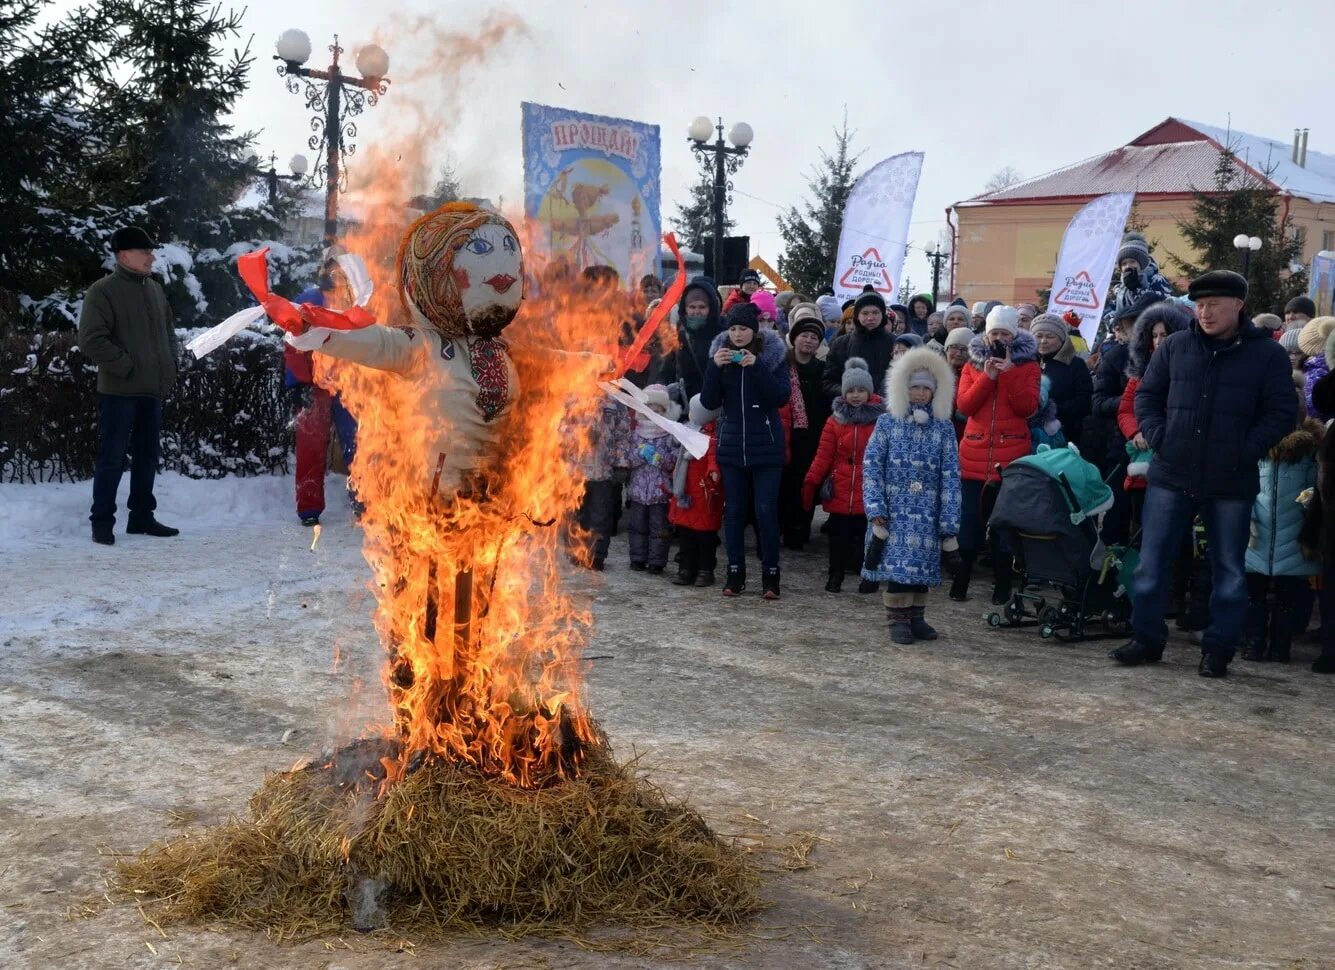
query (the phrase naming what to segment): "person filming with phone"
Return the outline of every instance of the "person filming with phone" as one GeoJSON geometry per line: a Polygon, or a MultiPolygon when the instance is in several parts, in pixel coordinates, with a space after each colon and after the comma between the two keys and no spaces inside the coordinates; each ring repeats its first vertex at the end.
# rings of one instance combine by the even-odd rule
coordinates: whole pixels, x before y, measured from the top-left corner
{"type": "MultiPolygon", "coordinates": [[[[1012,461],[1030,453],[1032,440],[1027,420],[1039,410],[1041,370],[1036,340],[1029,332],[1019,329],[1019,314],[1015,308],[999,304],[987,313],[984,333],[974,337],[968,346],[970,359],[960,373],[956,410],[967,418],[960,450],[962,489],[961,527],[959,536],[960,564],[950,591],[951,600],[966,601],[972,569],[987,534],[987,526],[1000,486],[1000,472],[1012,461]]],[[[993,537],[990,541],[995,577],[993,603],[1004,604],[1012,593],[1012,566],[1010,553],[993,537]]]]}

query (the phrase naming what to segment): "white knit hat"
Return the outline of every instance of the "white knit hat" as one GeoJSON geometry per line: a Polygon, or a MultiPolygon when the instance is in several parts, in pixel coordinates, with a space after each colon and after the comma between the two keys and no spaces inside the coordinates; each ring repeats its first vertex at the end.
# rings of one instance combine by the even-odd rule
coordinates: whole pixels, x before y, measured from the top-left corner
{"type": "Polygon", "coordinates": [[[972,316],[982,316],[987,305],[987,301],[976,301],[972,307],[972,316]]]}
{"type": "Polygon", "coordinates": [[[1004,330],[1014,335],[1019,331],[1019,319],[1018,312],[1013,306],[1001,305],[993,308],[986,317],[985,331],[989,333],[999,330],[1004,330]]]}
{"type": "Polygon", "coordinates": [[[947,333],[944,345],[947,349],[953,346],[961,346],[967,348],[975,335],[969,328],[957,328],[947,333]]]}

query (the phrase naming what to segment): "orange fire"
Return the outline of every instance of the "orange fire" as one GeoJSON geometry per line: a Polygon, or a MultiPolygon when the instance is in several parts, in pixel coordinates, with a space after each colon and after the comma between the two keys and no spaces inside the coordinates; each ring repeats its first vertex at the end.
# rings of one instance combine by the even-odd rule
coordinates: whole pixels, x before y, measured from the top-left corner
{"type": "MultiPolygon", "coordinates": [[[[587,638],[592,615],[569,593],[563,576],[572,515],[580,504],[584,483],[578,467],[590,447],[589,429],[602,397],[596,381],[608,377],[611,353],[628,312],[626,297],[585,292],[577,279],[548,280],[536,295],[532,286],[518,316],[503,333],[518,374],[519,390],[498,425],[497,447],[459,493],[433,497],[422,487],[421,459],[452,415],[427,411],[412,381],[315,355],[324,383],[336,389],[358,421],[357,453],[350,480],[366,510],[361,520],[376,603],[375,624],[388,658],[382,672],[401,749],[383,765],[390,784],[424,756],[444,758],[521,787],[536,788],[577,773],[586,747],[597,742],[595,729],[583,705],[579,656],[587,638]]],[[[372,308],[379,323],[407,324],[393,272],[393,255],[414,213],[404,208],[426,171],[422,163],[389,163],[389,159],[424,160],[427,135],[418,132],[404,142],[370,153],[376,177],[358,179],[360,201],[374,214],[342,240],[348,250],[364,257],[377,286],[372,308]]],[[[478,41],[496,42],[494,25],[478,41]]],[[[398,85],[392,95],[402,99],[406,86],[398,85]]]]}

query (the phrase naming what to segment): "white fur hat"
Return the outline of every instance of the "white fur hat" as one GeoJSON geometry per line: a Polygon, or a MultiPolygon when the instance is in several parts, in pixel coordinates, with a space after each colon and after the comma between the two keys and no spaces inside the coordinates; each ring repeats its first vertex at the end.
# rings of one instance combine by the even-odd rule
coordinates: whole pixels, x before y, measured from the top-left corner
{"type": "Polygon", "coordinates": [[[1004,330],[1014,335],[1019,331],[1019,319],[1018,312],[1013,306],[1001,305],[993,308],[986,317],[985,331],[989,333],[999,330],[1004,330]]]}
{"type": "Polygon", "coordinates": [[[645,387],[643,391],[645,401],[648,405],[661,407],[669,420],[676,421],[681,415],[681,406],[672,400],[667,387],[661,384],[653,384],[645,387]]]}

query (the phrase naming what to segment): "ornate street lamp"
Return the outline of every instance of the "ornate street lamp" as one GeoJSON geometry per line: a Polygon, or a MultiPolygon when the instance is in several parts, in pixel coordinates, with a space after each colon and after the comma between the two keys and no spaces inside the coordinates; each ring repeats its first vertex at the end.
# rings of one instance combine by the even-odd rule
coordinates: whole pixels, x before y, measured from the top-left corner
{"type": "Polygon", "coordinates": [[[688,138],[706,176],[713,175],[712,217],[713,257],[712,269],[716,283],[728,282],[717,278],[721,268],[724,227],[724,212],[728,193],[732,187],[729,177],[738,171],[754,137],[753,129],[745,122],[736,123],[727,135],[732,147],[725,144],[723,123],[721,117],[716,126],[707,116],[699,116],[688,126],[688,138]],[[708,141],[716,130],[718,136],[712,144],[708,141]]]}
{"type": "Polygon", "coordinates": [[[261,167],[258,156],[252,154],[248,160],[251,172],[265,179],[270,205],[277,200],[279,180],[284,180],[299,183],[305,179],[308,168],[308,161],[305,155],[295,154],[288,163],[292,174],[280,175],[276,169],[276,153],[270,153],[268,169],[261,167]]]}
{"type": "Polygon", "coordinates": [[[326,189],[325,245],[333,245],[337,236],[338,193],[347,187],[346,159],[355,152],[356,124],[343,118],[359,116],[368,102],[373,107],[387,90],[389,59],[385,51],[376,45],[365,45],[358,50],[355,61],[360,78],[344,74],[338,63],[343,51],[336,34],[329,48],[333,61],[325,71],[304,67],[312,52],[310,37],[300,30],[290,29],[281,34],[276,43],[278,74],[285,77],[288,90],[293,93],[303,92],[298,77],[303,81],[307,108],[315,113],[310,125],[313,133],[308,142],[310,149],[324,155],[310,175],[310,185],[326,189]]]}

